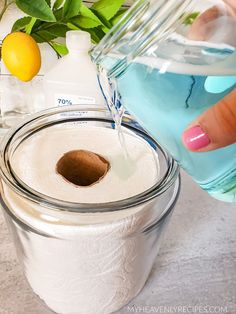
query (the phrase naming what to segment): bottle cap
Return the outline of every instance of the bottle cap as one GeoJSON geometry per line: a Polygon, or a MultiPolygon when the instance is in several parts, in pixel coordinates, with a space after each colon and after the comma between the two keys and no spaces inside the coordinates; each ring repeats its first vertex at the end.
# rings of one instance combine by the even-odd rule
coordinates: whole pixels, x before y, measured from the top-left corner
{"type": "Polygon", "coordinates": [[[89,51],[91,47],[91,37],[89,33],[84,31],[76,30],[71,30],[73,31],[68,31],[66,34],[66,45],[69,51],[89,51]]]}

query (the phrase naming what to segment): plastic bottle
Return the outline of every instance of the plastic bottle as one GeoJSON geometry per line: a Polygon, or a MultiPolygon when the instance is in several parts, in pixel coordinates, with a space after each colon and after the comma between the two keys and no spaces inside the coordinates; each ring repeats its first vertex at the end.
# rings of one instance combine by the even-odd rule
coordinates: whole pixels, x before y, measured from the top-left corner
{"type": "Polygon", "coordinates": [[[57,64],[45,75],[44,80],[45,104],[45,108],[77,104],[104,105],[105,107],[105,102],[97,78],[97,74],[95,66],[92,62],[89,53],[91,46],[91,39],[89,33],[82,31],[68,31],[66,35],[66,45],[69,51],[68,55],[65,56],[58,60],[57,64]]]}

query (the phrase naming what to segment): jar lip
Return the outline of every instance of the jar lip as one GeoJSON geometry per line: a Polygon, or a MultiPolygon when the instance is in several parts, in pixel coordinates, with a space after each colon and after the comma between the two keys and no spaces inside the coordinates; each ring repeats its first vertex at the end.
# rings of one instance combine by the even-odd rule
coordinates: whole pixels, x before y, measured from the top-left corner
{"type": "MultiPolygon", "coordinates": [[[[65,212],[84,213],[111,212],[118,211],[143,204],[163,194],[167,189],[173,185],[178,178],[179,174],[179,167],[172,157],[170,157],[156,141],[143,130],[133,126],[129,126],[125,123],[122,123],[122,125],[137,132],[154,143],[165,157],[167,165],[167,170],[163,176],[155,185],[141,193],[126,199],[111,202],[101,203],[78,203],[60,200],[46,195],[32,189],[12,174],[10,167],[10,163],[8,159],[8,153],[9,147],[17,134],[25,128],[39,121],[62,113],[79,112],[83,111],[107,114],[110,118],[93,118],[93,120],[103,120],[109,122],[114,122],[108,109],[102,108],[95,105],[74,105],[66,107],[48,109],[32,115],[10,130],[4,137],[1,143],[0,152],[1,150],[0,161],[0,173],[3,180],[11,189],[19,195],[37,204],[56,211],[60,210],[65,212]],[[90,211],[92,207],[94,211],[90,211]]],[[[76,117],[77,121],[88,120],[88,117],[76,117]]],[[[66,121],[65,118],[59,121],[60,122],[66,121]]],[[[30,134],[36,131],[32,129],[30,134]]],[[[69,122],[71,118],[66,118],[69,122]]],[[[52,125],[54,123],[50,123],[48,126],[52,125]]]]}

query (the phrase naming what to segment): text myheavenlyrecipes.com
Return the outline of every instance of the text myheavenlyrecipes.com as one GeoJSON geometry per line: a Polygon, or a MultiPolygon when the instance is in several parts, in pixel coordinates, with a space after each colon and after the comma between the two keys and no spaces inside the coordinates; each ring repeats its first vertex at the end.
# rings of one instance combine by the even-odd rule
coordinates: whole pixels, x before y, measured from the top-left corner
{"type": "Polygon", "coordinates": [[[209,305],[195,305],[193,306],[189,305],[167,306],[152,306],[148,305],[142,306],[132,305],[128,305],[126,308],[126,312],[129,313],[148,313],[169,314],[180,314],[184,313],[189,314],[210,314],[223,313],[230,314],[230,312],[227,306],[209,305]]]}

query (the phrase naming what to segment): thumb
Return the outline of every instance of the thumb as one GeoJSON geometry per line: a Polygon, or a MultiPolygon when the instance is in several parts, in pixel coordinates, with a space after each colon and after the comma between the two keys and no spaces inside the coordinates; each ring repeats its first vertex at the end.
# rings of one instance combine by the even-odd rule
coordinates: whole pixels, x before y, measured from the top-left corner
{"type": "Polygon", "coordinates": [[[236,142],[236,88],[228,95],[222,100],[212,107],[210,108],[195,120],[184,132],[182,138],[184,144],[188,150],[195,152],[204,152],[212,150],[226,146],[232,144],[236,142]]]}

